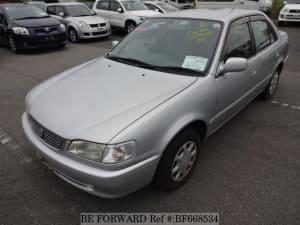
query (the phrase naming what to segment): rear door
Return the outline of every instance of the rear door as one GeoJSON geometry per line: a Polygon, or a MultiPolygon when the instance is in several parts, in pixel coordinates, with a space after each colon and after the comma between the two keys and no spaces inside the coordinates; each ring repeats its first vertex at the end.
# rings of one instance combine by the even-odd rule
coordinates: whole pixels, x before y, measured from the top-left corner
{"type": "Polygon", "coordinates": [[[94,9],[94,10],[97,14],[98,15],[107,19],[111,22],[110,19],[111,19],[110,8],[110,1],[102,0],[104,1],[98,1],[94,9]]]}
{"type": "Polygon", "coordinates": [[[259,58],[257,66],[257,73],[255,77],[257,85],[257,92],[261,91],[266,85],[273,74],[278,62],[278,59],[280,55],[280,47],[276,43],[278,39],[277,35],[273,28],[267,20],[262,16],[251,17],[251,22],[250,22],[255,42],[256,53],[258,58],[259,58]]]}
{"type": "Polygon", "coordinates": [[[119,27],[124,28],[125,20],[126,19],[125,16],[124,9],[120,4],[120,3],[115,1],[111,1],[110,4],[110,10],[111,18],[110,16],[111,23],[114,27],[115,26],[119,27]],[[117,11],[120,7],[121,8],[123,12],[121,13],[117,11]]]}
{"type": "Polygon", "coordinates": [[[216,78],[217,94],[217,99],[216,114],[213,127],[216,129],[228,120],[254,97],[253,88],[255,85],[255,79],[257,59],[255,55],[255,51],[253,39],[251,35],[249,23],[249,18],[244,18],[236,21],[231,24],[227,38],[225,47],[223,51],[223,55],[220,63],[225,63],[228,58],[235,57],[240,57],[248,59],[248,66],[246,70],[241,72],[234,72],[226,73],[216,78]]]}

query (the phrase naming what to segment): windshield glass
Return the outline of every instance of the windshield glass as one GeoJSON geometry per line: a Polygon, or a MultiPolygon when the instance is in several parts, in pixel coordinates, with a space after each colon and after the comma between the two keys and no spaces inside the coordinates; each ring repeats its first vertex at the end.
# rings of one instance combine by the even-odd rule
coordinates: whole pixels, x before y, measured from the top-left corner
{"type": "Polygon", "coordinates": [[[127,11],[135,11],[144,10],[148,10],[148,9],[142,2],[138,1],[121,1],[121,2],[126,10],[127,11]]]}
{"type": "Polygon", "coordinates": [[[162,67],[167,68],[172,72],[176,73],[185,72],[189,69],[199,75],[204,73],[208,68],[214,54],[222,28],[221,22],[201,20],[164,18],[154,18],[145,21],[144,23],[139,26],[119,44],[107,55],[107,58],[115,59],[120,58],[120,62],[130,63],[128,59],[135,65],[151,69],[162,69],[162,67]],[[156,66],[161,68],[153,68],[156,66]]]}
{"type": "Polygon", "coordinates": [[[66,5],[65,8],[68,15],[69,16],[74,17],[85,16],[89,16],[94,15],[93,11],[89,9],[86,5],[66,5]]]}
{"type": "Polygon", "coordinates": [[[157,5],[167,12],[179,11],[179,9],[172,5],[167,3],[161,2],[162,3],[157,3],[157,5]]]}
{"type": "Polygon", "coordinates": [[[31,19],[38,18],[49,17],[49,16],[46,12],[39,8],[35,6],[31,5],[26,5],[22,6],[11,6],[5,7],[5,8],[7,15],[10,19],[16,20],[25,19],[31,19]]]}
{"type": "Polygon", "coordinates": [[[287,3],[290,4],[300,4],[300,0],[287,0],[287,3]]]}

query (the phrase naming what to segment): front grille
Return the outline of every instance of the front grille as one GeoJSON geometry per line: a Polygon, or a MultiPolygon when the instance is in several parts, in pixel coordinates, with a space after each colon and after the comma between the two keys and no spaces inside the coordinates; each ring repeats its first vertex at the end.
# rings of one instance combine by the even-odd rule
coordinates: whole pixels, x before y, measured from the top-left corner
{"type": "Polygon", "coordinates": [[[93,32],[92,34],[95,36],[102,35],[107,33],[107,31],[103,31],[101,32],[93,32]]]}
{"type": "Polygon", "coordinates": [[[104,27],[106,26],[106,23],[101,23],[99,24],[90,24],[90,26],[91,28],[104,27]]]}
{"type": "Polygon", "coordinates": [[[289,10],[290,13],[300,13],[300,9],[298,10],[294,10],[296,9],[292,10],[289,10]]]}
{"type": "Polygon", "coordinates": [[[56,27],[41,27],[43,28],[38,28],[34,29],[36,34],[41,33],[47,33],[45,34],[50,33],[58,30],[58,28],[56,27]]]}
{"type": "Polygon", "coordinates": [[[52,147],[59,150],[63,150],[64,147],[66,142],[66,139],[63,138],[44,127],[32,117],[30,115],[30,120],[31,126],[35,134],[46,143],[52,147]]]}

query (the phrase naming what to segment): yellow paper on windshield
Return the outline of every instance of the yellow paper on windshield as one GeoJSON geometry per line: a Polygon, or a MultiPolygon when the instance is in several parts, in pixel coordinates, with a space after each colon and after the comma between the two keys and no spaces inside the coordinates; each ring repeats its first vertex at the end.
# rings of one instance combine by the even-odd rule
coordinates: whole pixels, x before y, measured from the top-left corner
{"type": "Polygon", "coordinates": [[[183,68],[186,68],[200,71],[204,71],[207,63],[208,59],[206,58],[195,56],[186,56],[184,61],[182,65],[183,68]]]}

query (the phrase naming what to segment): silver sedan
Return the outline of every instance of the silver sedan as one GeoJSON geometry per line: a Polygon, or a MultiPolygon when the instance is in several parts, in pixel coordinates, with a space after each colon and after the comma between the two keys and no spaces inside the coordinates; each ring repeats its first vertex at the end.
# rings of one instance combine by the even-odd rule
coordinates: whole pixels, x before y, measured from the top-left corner
{"type": "Polygon", "coordinates": [[[104,57],[100,57],[55,76],[39,85],[28,93],[26,100],[26,109],[22,117],[23,128],[26,135],[35,148],[38,156],[55,174],[74,186],[95,195],[110,198],[126,195],[154,181],[165,189],[172,190],[179,188],[190,178],[205,140],[257,96],[268,99],[275,93],[284,64],[287,59],[288,45],[288,37],[286,33],[278,30],[264,14],[257,11],[233,9],[209,10],[202,9],[181,11],[162,15],[147,20],[139,26],[120,43],[114,42],[114,48],[104,57]]]}

